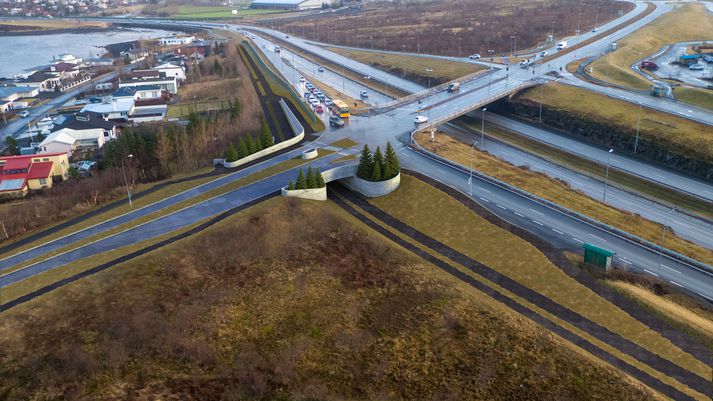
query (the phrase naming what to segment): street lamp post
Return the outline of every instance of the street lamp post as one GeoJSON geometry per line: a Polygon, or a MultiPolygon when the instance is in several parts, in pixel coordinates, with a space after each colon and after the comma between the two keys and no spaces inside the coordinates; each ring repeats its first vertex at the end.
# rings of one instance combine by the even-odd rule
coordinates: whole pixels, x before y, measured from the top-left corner
{"type": "Polygon", "coordinates": [[[461,42],[462,38],[458,38],[458,58],[462,57],[461,56],[461,42]]]}
{"type": "Polygon", "coordinates": [[[668,221],[671,214],[676,210],[676,206],[674,205],[670,211],[666,214],[664,220],[662,224],[662,239],[660,248],[659,253],[659,262],[658,266],[657,277],[660,276],[660,268],[661,270],[663,251],[665,242],[665,238],[667,227],[668,221]]]}
{"type": "Polygon", "coordinates": [[[430,86],[431,74],[433,70],[432,68],[426,68],[425,70],[428,74],[428,88],[430,91],[430,86]]]}
{"type": "Polygon", "coordinates": [[[473,196],[472,195],[472,183],[474,164],[474,158],[475,148],[478,143],[478,141],[474,141],[473,145],[471,148],[471,152],[470,173],[469,171],[470,175],[468,182],[469,188],[469,195],[473,196]]]}
{"type": "Polygon", "coordinates": [[[485,117],[485,113],[487,110],[487,108],[483,108],[482,110],[481,129],[481,142],[480,147],[481,145],[481,150],[484,150],[484,129],[485,117]]]}
{"type": "Polygon", "coordinates": [[[611,148],[608,152],[607,163],[606,168],[605,179],[603,197],[603,202],[605,201],[606,197],[607,190],[608,184],[608,177],[610,165],[611,154],[612,154],[614,150],[612,149],[611,148]]]}
{"type": "Polygon", "coordinates": [[[539,123],[542,123],[542,118],[543,100],[543,93],[544,83],[540,83],[540,90],[541,88],[540,95],[539,114],[539,123]]]}
{"type": "MultiPolygon", "coordinates": [[[[125,172],[124,165],[124,160],[122,157],[121,161],[121,165],[123,177],[124,179],[127,192],[128,199],[130,207],[133,208],[133,206],[131,196],[131,192],[128,184],[128,180],[125,172]]],[[[126,157],[130,160],[134,157],[131,153],[126,157]]]]}
{"type": "Polygon", "coordinates": [[[635,141],[634,148],[634,153],[637,153],[640,129],[640,125],[642,108],[642,103],[639,102],[639,109],[637,121],[637,128],[635,141]]]}

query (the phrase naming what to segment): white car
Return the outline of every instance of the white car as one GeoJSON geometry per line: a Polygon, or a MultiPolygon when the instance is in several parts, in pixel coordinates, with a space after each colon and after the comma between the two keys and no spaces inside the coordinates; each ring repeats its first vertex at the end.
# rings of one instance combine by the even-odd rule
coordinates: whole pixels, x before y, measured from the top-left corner
{"type": "Polygon", "coordinates": [[[372,77],[370,75],[366,75],[362,78],[365,80],[370,80],[372,77]]]}
{"type": "Polygon", "coordinates": [[[318,106],[320,104],[319,100],[313,98],[313,99],[310,100],[310,105],[311,103],[312,107],[314,107],[318,106]]]}
{"type": "Polygon", "coordinates": [[[306,80],[302,75],[299,79],[299,81],[304,83],[305,81],[306,83],[306,80]]]}
{"type": "Polygon", "coordinates": [[[597,26],[596,28],[595,26],[592,30],[592,32],[596,33],[598,30],[597,26]]]}
{"type": "Polygon", "coordinates": [[[420,116],[416,116],[415,121],[414,119],[415,124],[420,124],[425,123],[429,121],[429,118],[425,116],[422,116],[418,115],[420,116]]]}
{"type": "Polygon", "coordinates": [[[360,97],[363,98],[368,98],[368,94],[367,91],[362,90],[360,93],[360,97]]]}
{"type": "Polygon", "coordinates": [[[481,57],[481,55],[479,54],[473,54],[469,56],[469,59],[474,60],[480,59],[481,57]]]}
{"type": "Polygon", "coordinates": [[[692,70],[696,71],[700,71],[704,70],[704,67],[702,65],[698,64],[693,64],[689,66],[689,69],[692,70]]]}
{"type": "Polygon", "coordinates": [[[29,116],[29,111],[26,110],[21,112],[20,111],[19,115],[21,118],[25,118],[29,116]]]}
{"type": "Polygon", "coordinates": [[[541,57],[546,57],[549,53],[546,51],[542,51],[540,54],[541,57]]]}

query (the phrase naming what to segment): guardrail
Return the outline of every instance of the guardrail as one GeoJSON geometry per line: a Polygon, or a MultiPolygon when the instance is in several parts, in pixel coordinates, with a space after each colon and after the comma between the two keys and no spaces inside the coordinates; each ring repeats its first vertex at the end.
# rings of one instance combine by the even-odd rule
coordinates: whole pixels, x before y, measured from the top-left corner
{"type": "Polygon", "coordinates": [[[510,184],[476,170],[474,170],[431,152],[427,150],[415,141],[414,135],[423,129],[420,129],[411,131],[410,138],[410,145],[412,149],[426,157],[439,161],[455,169],[468,174],[472,173],[475,176],[491,184],[499,187],[510,192],[529,199],[555,210],[563,214],[633,243],[647,249],[652,252],[661,254],[669,258],[688,265],[706,272],[713,273],[713,267],[702,262],[676,252],[653,243],[647,240],[567,208],[551,201],[530,193],[510,184]]]}
{"type": "Polygon", "coordinates": [[[253,59],[263,67],[262,70],[275,80],[275,82],[290,93],[293,97],[298,105],[310,119],[315,124],[317,120],[316,116],[313,112],[302,100],[302,96],[298,94],[291,85],[278,74],[274,72],[272,68],[268,65],[254,48],[250,42],[244,40],[243,42],[248,52],[250,52],[253,59]]]}

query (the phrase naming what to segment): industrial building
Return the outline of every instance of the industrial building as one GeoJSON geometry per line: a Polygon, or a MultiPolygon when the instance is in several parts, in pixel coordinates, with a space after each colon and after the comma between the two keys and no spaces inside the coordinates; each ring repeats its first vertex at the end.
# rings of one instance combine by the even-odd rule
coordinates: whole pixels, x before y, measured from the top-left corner
{"type": "Polygon", "coordinates": [[[322,7],[323,3],[331,4],[331,1],[315,0],[253,0],[250,6],[251,8],[272,9],[299,10],[316,9],[322,7]]]}

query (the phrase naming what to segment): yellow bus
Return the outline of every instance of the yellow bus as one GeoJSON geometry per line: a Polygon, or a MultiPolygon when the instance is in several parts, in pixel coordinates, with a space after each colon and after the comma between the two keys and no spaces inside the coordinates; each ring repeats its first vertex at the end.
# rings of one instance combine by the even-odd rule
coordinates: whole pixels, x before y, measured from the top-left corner
{"type": "Polygon", "coordinates": [[[350,110],[348,105],[344,102],[340,100],[336,99],[334,101],[333,99],[332,112],[336,115],[337,115],[342,118],[349,118],[350,116],[350,110]]]}

